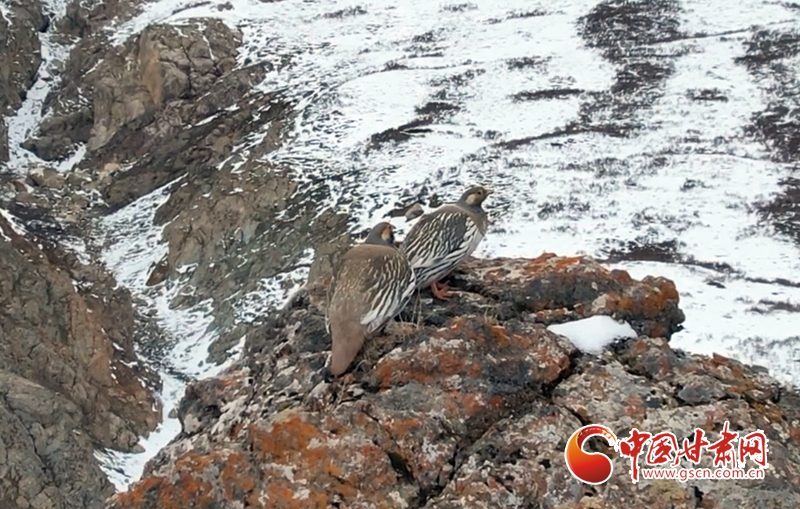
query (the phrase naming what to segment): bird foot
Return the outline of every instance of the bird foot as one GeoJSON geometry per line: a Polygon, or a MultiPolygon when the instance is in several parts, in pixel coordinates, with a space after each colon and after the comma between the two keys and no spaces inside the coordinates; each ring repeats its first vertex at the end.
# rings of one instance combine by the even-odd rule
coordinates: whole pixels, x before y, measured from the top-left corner
{"type": "Polygon", "coordinates": [[[451,295],[446,284],[437,282],[431,283],[431,291],[433,295],[436,299],[445,301],[451,295]]]}

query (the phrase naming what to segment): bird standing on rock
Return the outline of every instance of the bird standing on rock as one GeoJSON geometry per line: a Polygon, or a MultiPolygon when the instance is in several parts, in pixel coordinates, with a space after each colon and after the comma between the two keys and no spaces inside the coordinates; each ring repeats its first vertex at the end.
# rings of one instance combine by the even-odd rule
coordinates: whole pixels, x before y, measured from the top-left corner
{"type": "Polygon", "coordinates": [[[415,273],[418,289],[430,286],[433,294],[437,299],[446,300],[448,296],[446,286],[437,282],[448,275],[473,253],[484,236],[488,227],[488,216],[481,206],[486,197],[493,193],[492,189],[476,186],[465,191],[457,202],[444,205],[429,214],[423,215],[408,233],[401,247],[415,273]]]}
{"type": "Polygon", "coordinates": [[[376,225],[362,244],[352,247],[345,255],[333,282],[334,286],[327,317],[332,339],[331,374],[338,376],[345,372],[363,345],[366,337],[400,312],[416,288],[414,274],[405,256],[394,245],[394,227],[386,221],[376,225]]]}

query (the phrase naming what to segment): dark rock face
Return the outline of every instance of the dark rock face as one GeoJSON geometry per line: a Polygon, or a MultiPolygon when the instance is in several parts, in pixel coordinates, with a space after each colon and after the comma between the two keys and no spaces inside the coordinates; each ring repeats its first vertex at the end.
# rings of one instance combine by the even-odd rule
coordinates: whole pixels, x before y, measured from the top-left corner
{"type": "Polygon", "coordinates": [[[1,465],[3,480],[0,498],[3,507],[20,507],[94,508],[102,507],[102,500],[114,492],[113,486],[109,483],[93,459],[91,441],[81,430],[82,413],[74,403],[36,383],[2,369],[0,373],[0,425],[3,455],[1,465]]]}
{"type": "Polygon", "coordinates": [[[276,94],[252,94],[253,87],[263,80],[270,64],[236,66],[241,35],[218,20],[194,19],[181,26],[152,25],[119,47],[110,47],[104,37],[93,29],[73,48],[62,82],[46,101],[52,110],[37,136],[26,141],[25,146],[47,160],[68,156],[77,143],[87,143],[88,155],[80,164],[86,178],[75,182],[82,192],[100,193],[111,212],[158,188],[176,180],[168,200],[158,211],[155,222],[166,225],[164,236],[170,252],[150,273],[149,285],[177,279],[187,290],[172,305],[185,309],[207,299],[213,299],[219,338],[211,352],[212,361],[224,360],[227,349],[252,329],[248,324],[260,316],[232,309],[231,299],[256,292],[261,280],[309,263],[308,248],[323,247],[345,233],[345,217],[319,210],[287,170],[260,161],[280,144],[282,131],[290,121],[289,105],[276,94]],[[247,148],[233,153],[234,146],[247,148]]]}
{"type": "Polygon", "coordinates": [[[144,478],[129,491],[112,497],[109,508],[204,507],[427,507],[432,508],[565,507],[783,507],[800,503],[797,487],[800,446],[796,440],[797,393],[780,388],[759,371],[724,358],[691,356],[669,348],[668,337],[683,320],[674,284],[659,277],[635,282],[625,272],[610,272],[588,259],[545,256],[535,259],[501,259],[470,262],[450,280],[460,291],[446,303],[411,305],[403,318],[366,345],[351,374],[332,384],[323,375],[330,343],[324,325],[325,287],[313,284],[248,340],[247,357],[218,377],[191,384],[179,410],[183,432],[149,464],[144,478]],[[682,439],[699,426],[714,436],[726,419],[739,429],[764,429],[770,440],[770,481],[642,481],[635,486],[627,476],[628,461],[615,457],[616,477],[596,488],[579,483],[567,471],[563,458],[566,439],[586,422],[604,423],[620,433],[631,427],[674,431],[682,439]],[[641,336],[618,344],[600,356],[582,355],[564,338],[547,331],[545,324],[600,313],[630,319],[641,336]]]}
{"type": "Polygon", "coordinates": [[[0,162],[4,162],[8,161],[9,157],[8,144],[8,135],[7,128],[4,122],[0,122],[0,162]]]}
{"type": "Polygon", "coordinates": [[[133,344],[134,317],[129,294],[100,268],[79,263],[74,257],[43,238],[32,243],[33,234],[20,237],[4,215],[0,217],[0,392],[3,397],[0,403],[0,468],[3,472],[0,495],[4,507],[96,508],[114,491],[93,456],[94,446],[106,447],[124,451],[138,451],[138,437],[154,429],[160,419],[160,406],[152,396],[152,389],[141,382],[153,376],[136,365],[133,344]]]}
{"type": "Polygon", "coordinates": [[[11,13],[10,20],[0,14],[0,46],[3,50],[0,54],[0,114],[7,114],[17,109],[21,104],[28,90],[34,82],[41,60],[40,44],[38,32],[46,30],[48,20],[43,16],[41,4],[38,0],[24,0],[26,1],[12,3],[8,8],[11,13]]]}
{"type": "Polygon", "coordinates": [[[65,158],[79,142],[87,144],[87,155],[81,163],[81,179],[75,179],[74,186],[84,193],[99,193],[111,212],[172,181],[169,200],[157,211],[156,224],[165,224],[164,237],[170,252],[151,272],[148,285],[178,280],[185,290],[172,304],[185,309],[208,299],[213,301],[216,327],[219,337],[211,351],[211,361],[225,360],[228,349],[253,329],[252,322],[262,317],[257,313],[232,308],[243,295],[255,296],[263,279],[309,265],[310,249],[324,251],[332,240],[346,239],[346,217],[319,208],[319,187],[299,183],[290,170],[263,162],[263,157],[280,145],[283,132],[292,121],[291,105],[277,93],[252,93],[253,87],[263,80],[271,64],[236,65],[242,35],[218,20],[194,19],[181,26],[151,25],[119,47],[111,47],[99,30],[86,28],[86,23],[70,20],[71,26],[86,36],[75,45],[66,66],[64,79],[45,101],[51,112],[36,135],[23,145],[45,159],[65,158]]]}

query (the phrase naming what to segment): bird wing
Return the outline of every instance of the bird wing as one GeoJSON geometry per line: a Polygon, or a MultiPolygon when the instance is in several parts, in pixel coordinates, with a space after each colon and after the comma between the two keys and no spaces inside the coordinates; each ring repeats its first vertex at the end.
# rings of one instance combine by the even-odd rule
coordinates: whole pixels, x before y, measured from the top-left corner
{"type": "Polygon", "coordinates": [[[387,321],[399,313],[405,305],[415,289],[415,281],[414,274],[408,265],[406,258],[398,251],[392,248],[387,248],[387,252],[372,260],[368,267],[364,267],[365,273],[362,282],[362,290],[367,297],[367,309],[359,322],[367,328],[368,333],[377,329],[387,321]]]}
{"type": "Polygon", "coordinates": [[[422,276],[417,279],[426,279],[428,275],[444,275],[469,256],[475,249],[483,236],[474,220],[465,212],[454,206],[445,206],[435,212],[420,219],[411,230],[402,244],[401,248],[408,258],[410,266],[422,276]]]}

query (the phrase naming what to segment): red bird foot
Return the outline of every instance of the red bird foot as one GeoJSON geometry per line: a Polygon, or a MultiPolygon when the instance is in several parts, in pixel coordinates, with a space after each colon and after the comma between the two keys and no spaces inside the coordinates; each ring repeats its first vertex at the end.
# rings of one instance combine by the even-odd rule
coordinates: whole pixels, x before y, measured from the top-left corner
{"type": "Polygon", "coordinates": [[[431,283],[431,290],[433,295],[436,299],[446,301],[451,294],[450,293],[446,284],[437,282],[431,283]]]}

